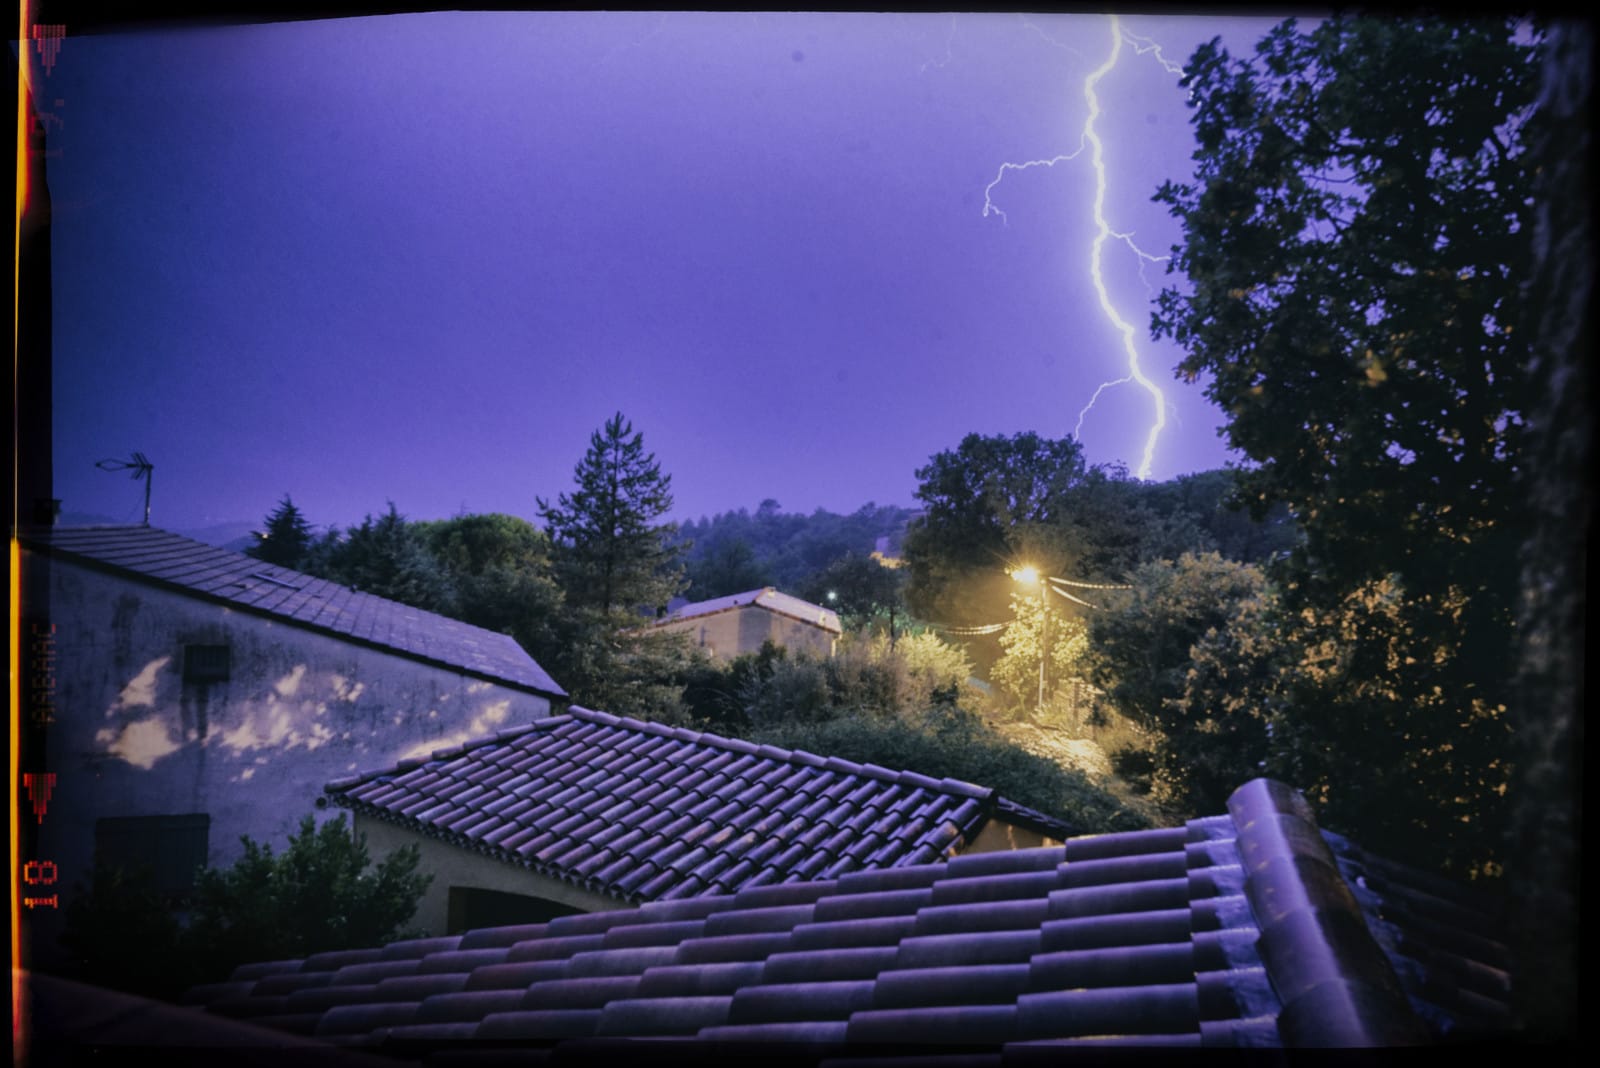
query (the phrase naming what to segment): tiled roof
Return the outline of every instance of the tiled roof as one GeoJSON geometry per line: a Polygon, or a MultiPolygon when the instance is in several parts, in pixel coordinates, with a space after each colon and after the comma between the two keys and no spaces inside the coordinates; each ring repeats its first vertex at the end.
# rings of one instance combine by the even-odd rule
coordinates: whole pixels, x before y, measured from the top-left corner
{"type": "Polygon", "coordinates": [[[1506,1034],[1509,1020],[1505,953],[1486,914],[1461,891],[1365,856],[1341,840],[1322,837],[1301,797],[1277,783],[1257,779],[1234,794],[1226,816],[1194,820],[1181,827],[1073,839],[1058,847],[968,855],[940,863],[852,872],[836,879],[749,887],[733,895],[655,902],[629,909],[242,967],[227,981],[191,991],[187,1000],[219,1013],[340,1044],[445,1064],[468,1049],[568,1064],[566,1053],[605,1052],[607,1040],[671,1039],[674,1057],[767,1041],[816,1055],[961,1052],[983,1065],[1055,1063],[1074,1046],[1384,1046],[1506,1034]]]}
{"type": "Polygon", "coordinates": [[[555,697],[565,697],[565,692],[511,637],[261,561],[241,553],[214,547],[156,528],[140,526],[50,527],[22,533],[24,543],[65,559],[79,561],[345,639],[379,647],[415,659],[461,670],[485,679],[555,697]]]}
{"type": "MultiPolygon", "coordinates": [[[[767,884],[831,878],[860,869],[890,868],[933,862],[974,838],[1001,803],[990,788],[752,743],[573,707],[570,712],[434,754],[433,759],[330,783],[327,789],[340,804],[584,888],[633,902],[714,894],[767,884]]],[[[1005,801],[1009,822],[1030,821],[1060,839],[1072,832],[1058,822],[1005,801]]]]}
{"type": "Polygon", "coordinates": [[[657,623],[662,625],[751,605],[762,607],[779,614],[826,629],[836,634],[843,633],[837,614],[833,611],[781,592],[772,587],[765,588],[682,605],[657,623]]]}

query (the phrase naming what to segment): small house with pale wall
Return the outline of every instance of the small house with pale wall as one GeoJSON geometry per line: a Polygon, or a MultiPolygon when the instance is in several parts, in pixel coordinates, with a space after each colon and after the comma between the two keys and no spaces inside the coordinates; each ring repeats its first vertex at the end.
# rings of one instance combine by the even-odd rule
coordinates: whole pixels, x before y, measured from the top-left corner
{"type": "Polygon", "coordinates": [[[681,606],[654,625],[661,630],[683,634],[714,658],[729,659],[759,651],[766,641],[792,652],[803,652],[819,659],[832,656],[842,631],[838,615],[830,610],[768,587],[681,606]]]}
{"type": "Polygon", "coordinates": [[[838,877],[851,872],[931,863],[959,855],[1059,844],[1073,828],[974,784],[770,746],[570,706],[566,713],[401,764],[335,780],[326,788],[331,801],[348,808],[377,854],[415,845],[433,879],[412,923],[437,935],[489,925],[541,922],[573,912],[609,911],[640,903],[736,893],[763,886],[838,877]]]}
{"type": "Polygon", "coordinates": [[[40,854],[55,863],[60,887],[88,883],[95,861],[150,864],[160,890],[178,895],[190,886],[197,865],[227,866],[242,855],[241,835],[280,849],[319,799],[326,781],[368,768],[421,757],[497,730],[530,724],[565,706],[566,693],[512,638],[154,528],[126,527],[41,528],[22,535],[26,630],[50,636],[54,651],[54,692],[43,729],[44,771],[54,776],[46,813],[38,822],[40,854]]]}

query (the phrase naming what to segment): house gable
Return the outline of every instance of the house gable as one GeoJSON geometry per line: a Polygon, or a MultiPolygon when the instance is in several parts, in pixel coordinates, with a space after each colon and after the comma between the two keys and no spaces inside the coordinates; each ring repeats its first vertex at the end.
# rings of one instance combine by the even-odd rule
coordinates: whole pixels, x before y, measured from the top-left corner
{"type": "MultiPolygon", "coordinates": [[[[29,932],[39,960],[49,961],[75,886],[89,884],[96,858],[137,859],[143,838],[160,844],[150,854],[158,881],[171,890],[186,882],[177,866],[228,866],[242,855],[241,835],[280,848],[306,815],[329,816],[315,808],[327,781],[367,766],[388,764],[552,714],[552,695],[529,682],[542,672],[524,653],[520,678],[492,680],[467,664],[488,667],[459,642],[447,650],[437,635],[451,631],[431,619],[410,625],[433,636],[412,641],[400,606],[356,608],[351,627],[371,618],[365,639],[277,611],[260,610],[190,588],[224,578],[216,569],[163,579],[75,553],[29,550],[22,561],[38,594],[27,605],[29,625],[52,636],[51,712],[42,727],[47,772],[54,776],[47,818],[36,821],[37,850],[53,862],[61,889],[57,907],[30,915],[29,932]],[[399,649],[434,641],[437,655],[425,656],[399,649]]],[[[349,612],[354,595],[347,591],[343,602],[329,594],[323,609],[349,612]]],[[[238,553],[201,559],[236,568],[238,553]]]]}
{"type": "Polygon", "coordinates": [[[716,657],[726,659],[758,652],[765,642],[818,657],[831,656],[842,630],[836,613],[769,587],[682,606],[654,626],[665,631],[685,634],[695,644],[716,657]]]}
{"type": "Polygon", "coordinates": [[[28,549],[83,566],[335,637],[383,649],[388,652],[558,700],[567,694],[511,637],[334,583],[149,526],[43,528],[25,532],[21,538],[28,549]]]}
{"type": "MultiPolygon", "coordinates": [[[[507,891],[521,884],[532,895],[559,901],[551,881],[619,906],[651,900],[701,896],[786,881],[831,878],[850,871],[927,863],[967,850],[996,818],[1020,826],[1025,809],[1000,800],[990,788],[736,740],[574,707],[569,713],[434,754],[432,758],[329,783],[329,796],[355,812],[365,828],[383,823],[406,830],[410,837],[385,834],[393,843],[419,842],[446,872],[439,893],[452,883],[507,891]],[[470,882],[466,853],[502,864],[494,885],[470,882]]],[[[427,903],[417,922],[437,931],[443,924],[440,898],[427,903]]],[[[1071,831],[1034,812],[1029,846],[1046,840],[1038,830],[1071,831]]]]}

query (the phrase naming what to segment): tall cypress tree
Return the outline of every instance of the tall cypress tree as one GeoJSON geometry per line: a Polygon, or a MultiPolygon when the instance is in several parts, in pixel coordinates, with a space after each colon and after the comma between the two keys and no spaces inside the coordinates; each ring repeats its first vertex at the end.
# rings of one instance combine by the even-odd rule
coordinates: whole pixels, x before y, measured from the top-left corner
{"type": "Polygon", "coordinates": [[[312,527],[287,493],[274,511],[266,517],[263,531],[254,532],[258,543],[249,550],[249,554],[268,563],[291,568],[301,568],[313,542],[312,527]]]}
{"type": "Polygon", "coordinates": [[[591,436],[589,450],[574,470],[575,491],[561,494],[554,506],[540,497],[537,504],[552,543],[556,574],[571,607],[619,623],[640,610],[658,610],[684,589],[683,546],[675,543],[676,525],[659,521],[671,508],[670,476],[663,473],[653,453],[645,452],[642,437],[619,412],[591,436]]]}
{"type": "Polygon", "coordinates": [[[620,412],[591,436],[589,451],[574,469],[575,488],[552,504],[539,498],[539,512],[550,538],[554,571],[566,603],[558,627],[560,641],[548,667],[578,702],[622,714],[650,718],[673,717],[681,701],[682,636],[653,632],[645,621],[686,587],[682,557],[688,547],[678,541],[674,524],[659,521],[672,507],[670,479],[620,412]]]}

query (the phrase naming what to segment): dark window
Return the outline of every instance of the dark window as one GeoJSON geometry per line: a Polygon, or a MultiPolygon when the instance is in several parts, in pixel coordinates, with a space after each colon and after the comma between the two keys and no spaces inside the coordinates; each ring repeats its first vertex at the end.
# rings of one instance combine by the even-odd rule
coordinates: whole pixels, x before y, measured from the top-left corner
{"type": "Polygon", "coordinates": [[[229,645],[205,645],[192,644],[184,646],[183,677],[185,682],[208,683],[228,680],[230,676],[231,650],[229,645]]]}
{"type": "Polygon", "coordinates": [[[560,916],[578,913],[583,910],[538,897],[477,888],[451,886],[448,892],[447,915],[447,933],[455,934],[479,928],[542,923],[560,916]]]}
{"type": "Polygon", "coordinates": [[[121,868],[130,874],[143,870],[152,878],[154,887],[168,897],[182,897],[193,889],[196,871],[208,862],[209,813],[154,816],[101,818],[96,823],[95,859],[97,864],[121,868]]]}

